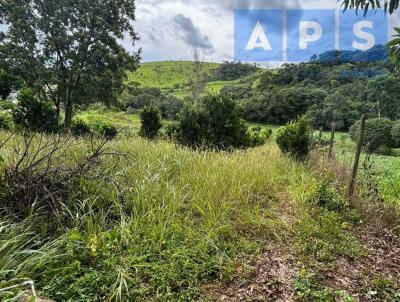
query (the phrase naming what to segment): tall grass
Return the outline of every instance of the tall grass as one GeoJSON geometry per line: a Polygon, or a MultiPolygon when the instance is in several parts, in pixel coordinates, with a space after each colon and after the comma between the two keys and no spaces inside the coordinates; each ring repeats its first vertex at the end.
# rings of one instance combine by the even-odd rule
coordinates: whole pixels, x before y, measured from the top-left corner
{"type": "MultiPolygon", "coordinates": [[[[218,280],[229,281],[237,268],[260,254],[263,248],[271,242],[276,242],[293,249],[306,258],[325,260],[340,254],[358,254],[358,246],[344,225],[340,214],[317,208],[311,201],[321,178],[305,166],[282,156],[274,144],[250,150],[230,153],[197,152],[176,147],[166,142],[149,142],[139,139],[121,138],[111,143],[110,148],[125,156],[104,158],[97,170],[109,172],[104,179],[80,179],[62,209],[66,224],[58,229],[58,235],[46,233],[46,226],[33,226],[33,233],[46,234],[46,238],[38,240],[8,236],[13,243],[10,251],[5,250],[4,265],[0,265],[0,276],[7,280],[21,276],[33,279],[44,293],[58,301],[185,301],[198,298],[200,285],[218,280]],[[13,259],[12,254],[25,253],[27,247],[33,256],[13,259]],[[19,268],[12,276],[6,275],[11,266],[19,268]],[[33,263],[41,263],[40,270],[32,269],[33,263]],[[25,244],[26,240],[34,240],[34,245],[25,244]]],[[[10,233],[20,233],[19,229],[24,223],[3,222],[10,233]]],[[[76,157],[84,156],[86,148],[75,146],[69,151],[76,157]]],[[[7,150],[3,150],[4,166],[13,162],[7,150]]],[[[11,146],[19,141],[17,136],[11,146]]],[[[40,224],[45,224],[42,216],[40,224]]]]}

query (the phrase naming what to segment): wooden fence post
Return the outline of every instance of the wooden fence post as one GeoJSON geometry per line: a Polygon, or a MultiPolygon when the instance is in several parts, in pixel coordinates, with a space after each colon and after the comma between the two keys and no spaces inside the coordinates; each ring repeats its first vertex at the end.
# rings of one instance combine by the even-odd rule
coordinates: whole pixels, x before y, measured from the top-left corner
{"type": "Polygon", "coordinates": [[[366,120],[366,116],[364,113],[361,118],[358,138],[355,156],[352,174],[348,188],[348,191],[347,196],[349,200],[353,197],[354,193],[355,185],[357,178],[359,164],[364,136],[365,126],[366,120]]]}
{"type": "Polygon", "coordinates": [[[335,123],[332,123],[331,132],[331,136],[330,140],[329,149],[328,158],[331,159],[332,159],[333,155],[333,150],[335,135],[335,125],[336,127],[335,123]]]}
{"type": "Polygon", "coordinates": [[[323,128],[321,126],[319,129],[319,143],[318,141],[319,145],[322,145],[323,132],[323,128]]]}

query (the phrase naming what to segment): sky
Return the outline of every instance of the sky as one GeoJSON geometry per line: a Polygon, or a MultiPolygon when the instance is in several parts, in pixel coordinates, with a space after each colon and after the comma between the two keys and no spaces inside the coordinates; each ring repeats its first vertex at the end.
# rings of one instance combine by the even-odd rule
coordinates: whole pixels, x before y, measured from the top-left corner
{"type": "MultiPolygon", "coordinates": [[[[234,59],[234,9],[246,9],[250,8],[257,9],[272,8],[279,9],[283,8],[294,9],[339,8],[341,4],[334,0],[137,0],[135,28],[141,38],[134,48],[142,47],[142,61],[191,60],[194,41],[202,50],[205,60],[218,62],[234,59]]],[[[123,41],[127,48],[132,49],[128,41],[123,41]]],[[[393,20],[399,21],[398,15],[393,20]]]]}

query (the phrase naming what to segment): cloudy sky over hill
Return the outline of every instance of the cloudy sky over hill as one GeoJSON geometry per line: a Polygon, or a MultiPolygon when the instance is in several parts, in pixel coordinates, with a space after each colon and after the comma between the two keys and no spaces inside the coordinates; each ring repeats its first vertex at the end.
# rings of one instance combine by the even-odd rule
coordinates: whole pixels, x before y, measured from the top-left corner
{"type": "Polygon", "coordinates": [[[219,1],[213,0],[137,0],[137,18],[136,27],[142,39],[138,44],[143,50],[143,61],[166,60],[187,60],[192,58],[191,50],[194,41],[205,50],[205,60],[212,61],[233,60],[234,42],[234,9],[243,8],[334,8],[339,5],[336,0],[328,0],[324,1],[316,0],[223,0],[219,1]]]}

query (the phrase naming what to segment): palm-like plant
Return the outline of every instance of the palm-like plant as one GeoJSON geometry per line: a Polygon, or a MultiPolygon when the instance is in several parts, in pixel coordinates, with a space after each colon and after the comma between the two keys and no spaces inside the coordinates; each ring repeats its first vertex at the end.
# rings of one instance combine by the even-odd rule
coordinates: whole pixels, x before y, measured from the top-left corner
{"type": "Polygon", "coordinates": [[[343,0],[342,4],[345,10],[350,9],[355,9],[356,11],[360,10],[364,10],[365,15],[371,7],[372,10],[373,9],[379,9],[383,8],[383,9],[391,14],[399,7],[399,4],[400,0],[343,0]]]}

